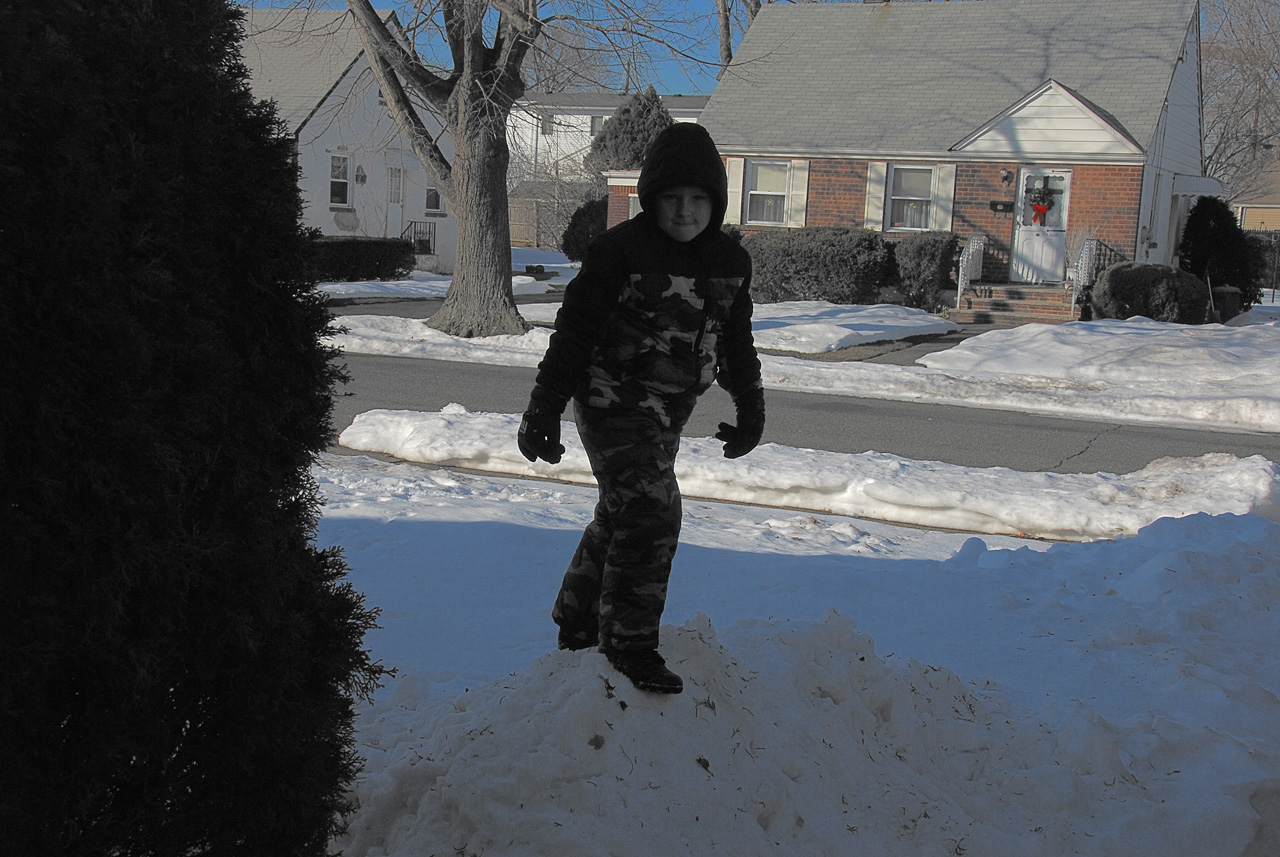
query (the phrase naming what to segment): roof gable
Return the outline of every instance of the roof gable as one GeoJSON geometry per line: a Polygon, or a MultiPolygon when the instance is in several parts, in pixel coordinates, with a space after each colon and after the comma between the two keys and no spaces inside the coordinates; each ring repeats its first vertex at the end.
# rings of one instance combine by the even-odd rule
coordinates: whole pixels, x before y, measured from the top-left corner
{"type": "MultiPolygon", "coordinates": [[[[279,116],[292,133],[297,131],[362,55],[362,48],[354,21],[347,10],[294,9],[245,9],[243,59],[250,72],[250,88],[256,98],[276,101],[279,116]]],[[[394,13],[379,11],[380,15],[386,19],[394,13]]]]}
{"type": "Polygon", "coordinates": [[[891,155],[934,155],[947,151],[1052,79],[1071,92],[1144,150],[1152,141],[1178,58],[1195,15],[1196,0],[970,0],[963,2],[768,4],[761,10],[700,118],[724,151],[737,152],[891,155]]]}
{"type": "Polygon", "coordinates": [[[1066,88],[1051,80],[1010,107],[980,129],[952,147],[952,151],[1008,155],[1018,157],[1054,157],[1069,153],[1076,157],[1141,154],[1142,148],[1111,120],[1066,88]]]}

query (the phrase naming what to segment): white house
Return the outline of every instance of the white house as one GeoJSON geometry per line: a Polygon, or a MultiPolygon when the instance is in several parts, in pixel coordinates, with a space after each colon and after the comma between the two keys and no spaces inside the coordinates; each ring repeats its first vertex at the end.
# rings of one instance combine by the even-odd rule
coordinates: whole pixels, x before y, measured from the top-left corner
{"type": "MultiPolygon", "coordinates": [[[[304,224],[328,236],[403,237],[414,240],[419,253],[419,267],[442,272],[452,271],[458,230],[436,188],[389,115],[359,41],[354,21],[346,10],[298,9],[246,9],[243,58],[251,73],[250,84],[255,97],[276,102],[279,115],[296,139],[304,224]]],[[[394,33],[401,30],[393,12],[384,13],[394,33]]],[[[439,142],[447,157],[453,156],[447,135],[439,142]]],[[[429,111],[419,110],[424,122],[434,121],[429,111]]]]}
{"type": "MultiPolygon", "coordinates": [[[[582,176],[582,160],[590,150],[591,142],[618,108],[631,96],[611,93],[551,93],[529,92],[515,104],[508,121],[508,143],[511,153],[510,186],[526,180],[569,179],[582,176]]],[[[662,104],[676,121],[697,122],[708,100],[707,96],[661,95],[662,104]]]]}

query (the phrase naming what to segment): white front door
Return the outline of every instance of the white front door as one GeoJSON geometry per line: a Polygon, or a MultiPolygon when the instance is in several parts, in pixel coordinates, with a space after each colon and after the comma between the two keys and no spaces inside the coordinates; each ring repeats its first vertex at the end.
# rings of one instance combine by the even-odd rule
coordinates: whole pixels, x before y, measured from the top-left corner
{"type": "Polygon", "coordinates": [[[1021,170],[1015,210],[1015,230],[1011,266],[1011,281],[1024,283],[1060,283],[1065,281],[1067,216],[1070,193],[1071,170],[1026,167],[1021,170]]]}

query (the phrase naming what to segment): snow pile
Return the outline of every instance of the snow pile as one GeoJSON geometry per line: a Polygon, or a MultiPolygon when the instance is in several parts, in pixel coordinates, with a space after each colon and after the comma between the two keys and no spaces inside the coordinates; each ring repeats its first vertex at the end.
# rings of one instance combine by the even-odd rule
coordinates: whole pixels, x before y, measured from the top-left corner
{"type": "MultiPolygon", "coordinates": [[[[1023,473],[1004,468],[965,468],[941,462],[920,462],[875,452],[853,455],[764,444],[743,459],[725,460],[719,442],[709,438],[683,438],[676,468],[682,492],[687,496],[835,513],[923,526],[1056,539],[1087,539],[1133,533],[1159,517],[1187,515],[1208,509],[1239,514],[1253,512],[1280,519],[1280,466],[1258,455],[1243,459],[1228,454],[1209,454],[1196,459],[1160,459],[1132,475],[1023,473]]],[[[456,403],[437,413],[379,410],[362,413],[340,436],[341,444],[352,449],[389,454],[403,460],[493,472],[547,477],[594,485],[589,463],[572,423],[561,424],[566,453],[560,464],[528,463],[515,444],[519,415],[471,413],[456,403]]]]}
{"type": "Polygon", "coordinates": [[[543,656],[526,670],[458,699],[447,713],[425,715],[401,695],[365,731],[365,740],[386,753],[389,772],[361,792],[360,828],[351,831],[350,852],[404,854],[448,850],[478,854],[768,854],[902,853],[1058,855],[1105,829],[1096,816],[1118,813],[1143,787],[1121,762],[1108,730],[1079,714],[1062,738],[1040,725],[1019,724],[999,695],[980,694],[947,670],[912,661],[890,665],[847,618],[834,614],[825,622],[794,627],[756,621],[739,630],[738,654],[721,644],[704,614],[669,635],[668,658],[691,679],[685,693],[673,699],[639,693],[609,669],[602,655],[558,653],[543,656]]]}
{"type": "Polygon", "coordinates": [[[316,473],[330,502],[320,526],[321,543],[344,544],[353,584],[386,612],[366,642],[399,676],[360,717],[358,745],[369,763],[353,795],[360,806],[340,847],[351,857],[396,855],[735,854],[979,854],[989,857],[1135,854],[1168,857],[1264,857],[1280,828],[1280,664],[1273,652],[1280,630],[1280,525],[1254,515],[1196,515],[1158,520],[1130,538],[1053,545],[905,529],[862,521],[691,501],[672,579],[662,649],[687,686],[677,698],[639,694],[595,653],[557,653],[547,610],[595,497],[592,488],[494,478],[330,455],[316,473]]]}
{"type": "MultiPolygon", "coordinates": [[[[921,310],[889,304],[847,306],[821,301],[796,301],[755,305],[752,325],[754,340],[760,348],[809,354],[828,352],[856,345],[904,339],[910,337],[942,334],[959,330],[959,324],[921,310]]],[[[523,304],[520,312],[529,321],[541,324],[553,324],[559,303],[523,304]]]]}
{"type": "MultiPolygon", "coordinates": [[[[774,355],[762,356],[763,381],[767,389],[896,400],[921,401],[1119,422],[1264,432],[1280,429],[1280,321],[1239,327],[1178,325],[1137,318],[1126,321],[1075,322],[1061,325],[1030,324],[1011,329],[992,330],[920,359],[921,366],[900,366],[861,362],[824,362],[774,355]]],[[[838,307],[802,303],[758,305],[753,325],[763,346],[822,352],[858,341],[897,340],[952,324],[935,316],[899,307],[838,307]]],[[[340,319],[345,331],[331,340],[342,351],[535,367],[545,351],[550,332],[539,327],[522,337],[493,337],[480,340],[457,339],[427,328],[421,321],[358,315],[340,319]]],[[[524,314],[552,320],[558,304],[525,304],[524,314]]]]}

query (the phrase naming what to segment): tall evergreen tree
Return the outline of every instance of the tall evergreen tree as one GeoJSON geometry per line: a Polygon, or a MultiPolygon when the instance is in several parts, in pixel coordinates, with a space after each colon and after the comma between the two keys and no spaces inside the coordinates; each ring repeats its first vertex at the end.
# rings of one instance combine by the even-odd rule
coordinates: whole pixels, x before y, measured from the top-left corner
{"type": "Polygon", "coordinates": [[[1223,199],[1212,196],[1201,196],[1194,203],[1188,214],[1180,244],[1180,267],[1214,287],[1230,286],[1241,289],[1241,305],[1246,310],[1261,299],[1260,290],[1254,280],[1254,252],[1232,209],[1223,199]]]}
{"type": "Polygon", "coordinates": [[[592,142],[590,153],[584,159],[584,168],[596,172],[619,169],[639,169],[652,140],[674,122],[652,84],[643,92],[635,94],[620,105],[592,142]]]}
{"type": "Polygon", "coordinates": [[[359,765],[351,743],[354,700],[371,692],[382,672],[361,647],[375,617],[346,581],[341,555],[313,545],[319,498],[308,469],[331,435],[332,354],[320,344],[329,314],[309,280],[291,147],[270,107],[252,100],[238,53],[240,12],[226,0],[44,0],[0,5],[0,173],[8,198],[0,217],[0,371],[7,399],[0,420],[0,537],[4,555],[0,605],[0,749],[9,782],[0,803],[5,852],[28,855],[310,855],[324,852],[345,807],[344,791],[359,765]]]}

